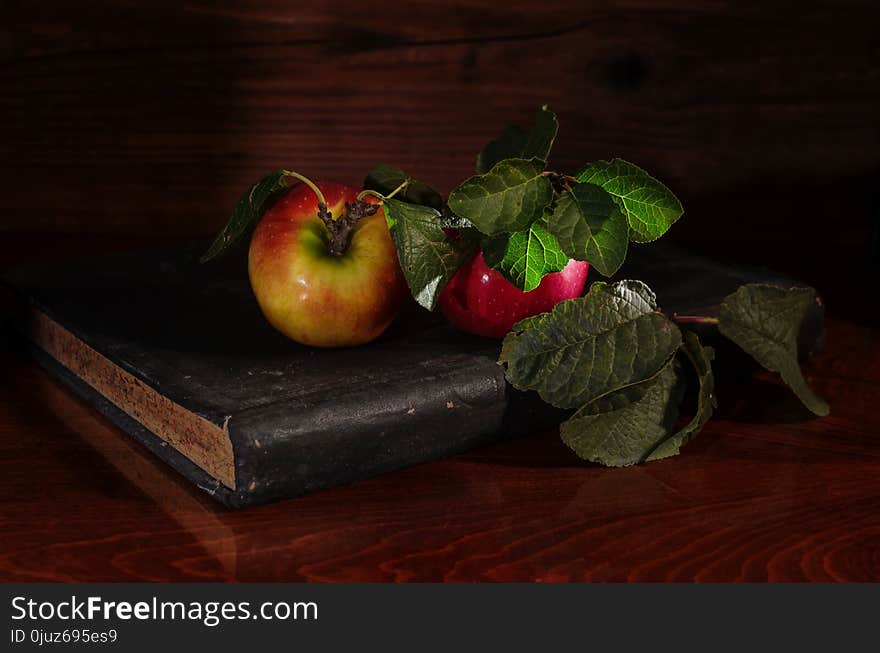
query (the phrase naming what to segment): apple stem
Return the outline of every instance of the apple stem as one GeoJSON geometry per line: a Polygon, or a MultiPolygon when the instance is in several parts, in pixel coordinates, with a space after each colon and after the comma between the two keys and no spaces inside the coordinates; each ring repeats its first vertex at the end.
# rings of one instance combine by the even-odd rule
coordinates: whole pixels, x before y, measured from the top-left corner
{"type": "Polygon", "coordinates": [[[344,214],[337,219],[333,219],[327,210],[319,211],[318,216],[324,223],[330,235],[328,246],[329,253],[334,256],[343,256],[348,248],[351,233],[361,219],[375,214],[381,206],[379,203],[370,203],[360,199],[356,199],[351,203],[346,202],[344,214]]]}
{"type": "Polygon", "coordinates": [[[326,210],[327,205],[326,200],[323,194],[316,184],[306,177],[294,171],[283,170],[283,173],[288,176],[293,177],[304,183],[311,189],[318,199],[319,211],[324,210],[326,210]]]}
{"type": "Polygon", "coordinates": [[[359,193],[356,199],[359,201],[363,199],[366,195],[371,195],[381,200],[391,199],[399,192],[407,187],[409,183],[409,179],[406,179],[388,195],[384,195],[372,189],[365,189],[359,193]]]}

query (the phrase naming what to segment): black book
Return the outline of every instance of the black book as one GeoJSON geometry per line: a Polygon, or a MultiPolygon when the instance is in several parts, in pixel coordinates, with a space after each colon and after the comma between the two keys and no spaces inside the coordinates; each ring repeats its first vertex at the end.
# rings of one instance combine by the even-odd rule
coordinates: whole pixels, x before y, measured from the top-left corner
{"type": "MultiPolygon", "coordinates": [[[[24,300],[19,322],[38,361],[117,425],[199,487],[230,507],[241,507],[297,495],[460,452],[489,442],[557,425],[565,416],[531,394],[512,390],[496,362],[500,343],[456,332],[440,318],[411,304],[387,333],[367,346],[332,350],[304,347],[281,336],[263,319],[250,290],[241,258],[201,266],[196,260],[206,244],[194,243],[155,250],[114,255],[11,271],[3,278],[24,300]]],[[[759,281],[793,283],[766,271],[732,268],[658,244],[636,250],[622,276],[648,280],[668,312],[713,314],[723,297],[744,282],[759,281]]],[[[806,334],[808,349],[818,341],[818,331],[806,334]]]]}

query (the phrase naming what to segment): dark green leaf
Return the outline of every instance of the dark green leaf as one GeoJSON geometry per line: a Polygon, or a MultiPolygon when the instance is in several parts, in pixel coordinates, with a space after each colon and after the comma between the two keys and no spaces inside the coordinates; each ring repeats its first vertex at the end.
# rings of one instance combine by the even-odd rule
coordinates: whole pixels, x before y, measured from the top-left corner
{"type": "Polygon", "coordinates": [[[487,173],[469,178],[452,191],[448,200],[450,208],[454,213],[468,220],[482,232],[487,235],[524,230],[541,216],[552,200],[552,188],[550,180],[542,174],[543,166],[541,160],[509,159],[498,163],[487,173]]]}
{"type": "Polygon", "coordinates": [[[558,122],[555,114],[547,109],[546,104],[536,112],[531,130],[527,133],[518,126],[512,126],[505,129],[499,137],[485,146],[478,156],[476,170],[480,174],[487,172],[496,164],[504,159],[521,158],[528,159],[534,157],[546,162],[558,131],[558,122]]]}
{"type": "Polygon", "coordinates": [[[660,443],[665,440],[674,427],[684,389],[683,382],[674,359],[670,359],[655,376],[635,386],[626,387],[586,405],[560,426],[560,435],[563,441],[582,458],[608,466],[624,466],[638,463],[660,443]]]}
{"type": "Polygon", "coordinates": [[[537,158],[543,161],[547,161],[558,131],[558,121],[556,115],[545,105],[536,111],[533,124],[519,158],[537,158]]]}
{"type": "Polygon", "coordinates": [[[694,416],[689,423],[676,433],[663,441],[652,451],[648,454],[645,460],[657,460],[678,454],[683,446],[702,430],[703,426],[708,422],[717,406],[717,401],[714,392],[714,377],[711,364],[714,357],[714,349],[702,346],[696,334],[692,332],[686,332],[682,349],[694,369],[699,385],[696,411],[694,416]]]}
{"type": "Polygon", "coordinates": [[[719,329],[721,333],[736,343],[767,370],[778,372],[808,409],[817,415],[824,416],[830,412],[827,403],[810,389],[800,371],[797,355],[797,338],[805,319],[817,300],[815,289],[802,287],[788,288],[759,284],[749,284],[741,287],[722,301],[719,316],[719,329]]]}
{"type": "Polygon", "coordinates": [[[443,205],[443,198],[439,193],[423,183],[408,176],[400,169],[389,165],[377,165],[369,173],[364,183],[364,188],[377,191],[385,195],[390,194],[405,181],[410,182],[403,190],[396,194],[394,198],[407,202],[431,207],[439,210],[443,205]]]}
{"type": "Polygon", "coordinates": [[[711,416],[716,405],[711,364],[714,354],[713,349],[703,347],[694,333],[686,332],[682,349],[694,368],[700,385],[695,416],[685,427],[673,434],[680,404],[684,394],[684,376],[677,359],[670,360],[657,375],[639,384],[627,387],[598,399],[584,406],[560,427],[560,434],[564,442],[584,459],[610,466],[632,465],[647,460],[655,460],[678,454],[682,446],[701,430],[711,416]]]}
{"type": "Polygon", "coordinates": [[[227,223],[200,259],[203,263],[223,255],[239,241],[250,233],[277,197],[293,183],[297,183],[295,179],[288,177],[281,169],[266,176],[242,195],[227,223]]]}
{"type": "Polygon", "coordinates": [[[514,285],[527,292],[537,288],[544,274],[561,271],[567,264],[570,258],[562,252],[554,236],[548,232],[543,221],[539,220],[532,224],[528,230],[515,232],[511,234],[502,234],[485,238],[482,243],[482,254],[487,265],[499,271],[514,285]]]}
{"type": "Polygon", "coordinates": [[[569,257],[588,262],[606,277],[614,274],[625,260],[629,240],[627,220],[609,193],[599,186],[589,183],[578,183],[569,191],[563,192],[548,222],[549,229],[557,238],[560,246],[569,257]]]}
{"type": "Polygon", "coordinates": [[[599,161],[588,165],[576,175],[578,181],[596,184],[602,187],[613,196],[618,205],[625,214],[630,228],[630,239],[639,242],[650,242],[662,236],[683,213],[683,209],[679,201],[667,187],[637,166],[620,159],[609,161],[599,161]]]}
{"type": "Polygon", "coordinates": [[[520,158],[529,137],[524,130],[517,126],[510,126],[502,132],[499,138],[488,143],[479,154],[477,158],[476,172],[481,174],[487,172],[496,164],[504,159],[520,158]]]}
{"type": "Polygon", "coordinates": [[[599,398],[652,378],[670,359],[681,344],[681,334],[677,327],[657,310],[655,297],[648,287],[640,281],[621,281],[611,285],[596,281],[585,297],[561,302],[550,313],[520,322],[504,340],[499,362],[507,364],[506,378],[517,389],[537,391],[546,402],[561,408],[578,408],[599,398]]]}
{"type": "Polygon", "coordinates": [[[439,213],[434,208],[403,202],[394,198],[383,201],[386,220],[398,254],[400,264],[412,294],[418,303],[429,310],[433,310],[441,292],[460,266],[472,252],[475,244],[471,239],[461,238],[455,243],[447,237],[441,225],[439,213]]]}

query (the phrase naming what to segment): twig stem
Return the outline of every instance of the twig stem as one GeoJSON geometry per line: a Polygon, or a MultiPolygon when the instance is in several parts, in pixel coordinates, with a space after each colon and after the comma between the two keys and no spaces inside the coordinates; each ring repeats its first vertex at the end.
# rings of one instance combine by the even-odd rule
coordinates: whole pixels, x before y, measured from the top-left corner
{"type": "Polygon", "coordinates": [[[323,194],[316,184],[306,177],[294,171],[283,170],[283,173],[288,176],[293,177],[306,184],[315,194],[318,200],[319,206],[323,206],[326,207],[327,203],[323,194]]]}
{"type": "Polygon", "coordinates": [[[671,317],[671,320],[678,323],[687,324],[702,324],[715,325],[719,324],[719,318],[715,317],[707,316],[681,315],[673,313],[671,317]]]}

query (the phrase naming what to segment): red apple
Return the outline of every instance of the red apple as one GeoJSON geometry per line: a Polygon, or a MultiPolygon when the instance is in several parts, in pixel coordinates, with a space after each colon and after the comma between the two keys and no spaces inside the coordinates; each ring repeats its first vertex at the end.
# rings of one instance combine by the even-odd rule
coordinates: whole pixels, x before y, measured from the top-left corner
{"type": "Polygon", "coordinates": [[[548,311],[561,301],[581,296],[589,269],[589,263],[571,260],[562,271],[545,275],[537,288],[529,292],[522,291],[505,279],[501,273],[487,266],[479,250],[475,256],[461,267],[441,294],[439,304],[441,311],[448,321],[459,329],[478,335],[495,338],[503,338],[517,322],[530,316],[548,311]]]}
{"type": "MultiPolygon", "coordinates": [[[[377,338],[390,325],[408,295],[408,291],[382,209],[373,215],[361,218],[353,227],[346,247],[337,255],[330,252],[330,232],[318,215],[318,198],[306,184],[298,184],[289,190],[266,212],[253,233],[249,253],[249,275],[252,288],[261,309],[268,321],[283,334],[303,344],[321,347],[336,347],[362,344],[377,338]]],[[[337,219],[345,213],[345,202],[353,203],[360,190],[339,183],[325,181],[315,183],[324,196],[332,216],[337,219]]],[[[376,198],[366,197],[365,201],[376,204],[376,198]]]]}

